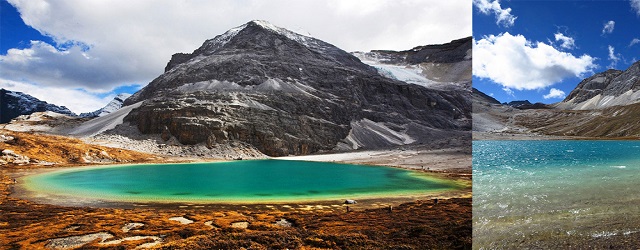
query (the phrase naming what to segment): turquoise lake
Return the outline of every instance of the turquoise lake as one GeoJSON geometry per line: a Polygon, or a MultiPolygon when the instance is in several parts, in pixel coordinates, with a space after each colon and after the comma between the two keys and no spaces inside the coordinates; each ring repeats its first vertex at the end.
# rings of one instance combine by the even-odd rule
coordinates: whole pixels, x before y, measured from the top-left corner
{"type": "Polygon", "coordinates": [[[395,168],[316,162],[277,160],[247,160],[226,162],[178,164],[150,164],[138,165],[76,168],[29,176],[25,178],[27,188],[37,193],[115,201],[199,202],[277,202],[334,199],[349,199],[385,196],[392,197],[399,195],[417,195],[460,188],[457,184],[450,181],[432,178],[418,172],[395,168]]]}
{"type": "Polygon", "coordinates": [[[640,141],[473,141],[473,247],[479,249],[550,248],[621,247],[625,248],[625,242],[636,242],[640,237],[640,141]]]}

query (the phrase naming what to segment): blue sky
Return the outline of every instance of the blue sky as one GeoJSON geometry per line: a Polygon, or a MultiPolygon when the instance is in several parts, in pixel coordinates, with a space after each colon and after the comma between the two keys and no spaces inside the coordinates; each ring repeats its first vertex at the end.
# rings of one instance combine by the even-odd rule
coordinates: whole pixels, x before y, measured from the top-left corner
{"type": "Polygon", "coordinates": [[[66,106],[76,113],[92,111],[105,105],[117,94],[122,92],[133,93],[161,74],[173,53],[192,52],[206,40],[252,20],[266,20],[277,26],[329,42],[347,51],[366,51],[374,49],[406,50],[421,45],[444,43],[472,35],[471,6],[469,0],[352,0],[241,0],[175,1],[171,0],[137,1],[123,0],[0,0],[1,13],[0,76],[0,88],[24,92],[47,102],[66,106]]]}
{"type": "Polygon", "coordinates": [[[483,92],[492,96],[502,102],[517,100],[528,100],[532,102],[553,103],[560,101],[573,90],[582,79],[610,68],[624,70],[640,58],[640,0],[622,1],[521,1],[473,0],[474,69],[473,86],[483,92]]]}

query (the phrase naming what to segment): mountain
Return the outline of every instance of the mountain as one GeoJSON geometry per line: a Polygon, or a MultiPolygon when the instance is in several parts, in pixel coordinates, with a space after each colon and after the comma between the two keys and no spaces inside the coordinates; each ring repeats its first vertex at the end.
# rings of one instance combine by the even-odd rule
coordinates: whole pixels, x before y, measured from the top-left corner
{"type": "Polygon", "coordinates": [[[238,141],[252,145],[263,153],[273,156],[306,154],[327,150],[390,147],[399,145],[428,143],[470,130],[471,106],[470,89],[453,91],[431,89],[385,77],[379,74],[375,68],[363,63],[356,57],[330,44],[314,38],[297,34],[264,21],[252,21],[206,41],[192,53],[180,53],[173,55],[162,74],[125,101],[125,105],[139,104],[124,119],[125,125],[133,126],[143,134],[160,134],[164,140],[177,139],[180,143],[188,145],[204,143],[209,147],[238,141]]]}
{"type": "Polygon", "coordinates": [[[83,118],[91,118],[100,117],[114,112],[121,108],[124,102],[127,98],[131,96],[131,94],[126,93],[123,93],[119,94],[111,101],[104,107],[92,112],[85,113],[81,113],[79,116],[83,118]]]}
{"type": "Polygon", "coordinates": [[[7,123],[13,119],[21,115],[28,115],[37,112],[51,111],[57,113],[71,116],[75,116],[77,115],[64,106],[59,106],[42,101],[25,93],[6,90],[4,89],[0,89],[0,123],[7,123]]]}
{"type": "Polygon", "coordinates": [[[501,104],[498,100],[482,92],[475,88],[472,88],[473,97],[474,99],[473,101],[474,105],[477,103],[498,104],[501,104]]]}
{"type": "Polygon", "coordinates": [[[471,84],[472,37],[468,37],[462,39],[454,40],[449,43],[444,44],[420,46],[405,51],[375,50],[368,52],[353,52],[352,54],[357,57],[363,62],[376,68],[379,73],[387,77],[431,88],[444,88],[451,87],[452,83],[462,83],[462,88],[469,89],[471,84]]]}
{"type": "Polygon", "coordinates": [[[508,124],[509,120],[508,116],[516,110],[518,110],[510,106],[502,104],[499,101],[475,88],[472,88],[472,95],[473,108],[472,121],[473,125],[472,129],[474,133],[474,139],[477,139],[477,132],[498,132],[509,131],[509,128],[513,125],[508,124]]]}
{"type": "Polygon", "coordinates": [[[533,104],[520,102],[509,105],[488,105],[484,102],[474,99],[473,114],[473,132],[505,133],[510,134],[567,136],[602,138],[635,138],[640,137],[640,124],[635,121],[640,115],[640,60],[623,71],[611,69],[594,75],[582,80],[570,94],[561,102],[548,105],[539,103],[533,104]]]}
{"type": "Polygon", "coordinates": [[[517,101],[513,101],[506,103],[507,102],[501,104],[509,106],[513,107],[517,107],[516,108],[521,106],[532,105],[528,100],[515,100],[517,101]]]}
{"type": "Polygon", "coordinates": [[[594,109],[599,109],[616,106],[622,106],[640,102],[640,60],[630,66],[629,68],[623,71],[612,69],[596,74],[581,81],[573,91],[561,102],[556,105],[558,108],[565,109],[585,110],[594,109]]]}

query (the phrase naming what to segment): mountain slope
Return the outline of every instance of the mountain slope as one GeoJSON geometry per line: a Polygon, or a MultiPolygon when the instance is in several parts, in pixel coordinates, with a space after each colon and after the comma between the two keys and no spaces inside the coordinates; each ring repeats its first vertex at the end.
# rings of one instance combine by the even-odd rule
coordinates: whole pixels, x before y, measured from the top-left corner
{"type": "Polygon", "coordinates": [[[472,37],[462,38],[445,44],[420,46],[404,51],[375,50],[370,52],[354,52],[353,54],[361,60],[377,69],[379,73],[385,76],[410,83],[432,88],[445,88],[455,86],[455,83],[462,84],[462,88],[466,89],[470,88],[471,82],[472,39],[472,37]]]}
{"type": "Polygon", "coordinates": [[[114,112],[121,108],[124,102],[127,98],[131,96],[131,94],[124,93],[120,93],[122,94],[119,94],[111,101],[104,107],[92,112],[85,113],[81,113],[79,116],[83,118],[89,118],[100,117],[114,112]]]}
{"type": "Polygon", "coordinates": [[[21,115],[28,115],[37,112],[41,112],[50,111],[71,116],[75,116],[77,115],[64,106],[59,106],[42,101],[25,93],[6,90],[4,89],[0,89],[0,123],[6,123],[21,115]]]}
{"type": "Polygon", "coordinates": [[[517,105],[511,105],[515,108],[495,104],[483,94],[474,90],[473,121],[473,132],[482,132],[514,134],[565,136],[603,138],[640,137],[640,124],[636,121],[640,114],[640,61],[635,63],[625,71],[609,70],[596,74],[581,81],[571,93],[562,102],[550,105],[537,104],[517,105]]]}
{"type": "Polygon", "coordinates": [[[125,101],[125,105],[144,101],[139,108],[134,109],[124,119],[125,123],[135,125],[143,134],[161,134],[166,141],[173,137],[183,144],[203,143],[210,147],[233,141],[240,141],[251,144],[264,153],[274,156],[294,154],[307,154],[323,150],[385,147],[415,143],[425,143],[432,139],[450,135],[445,131],[462,131],[470,129],[470,91],[447,91],[435,90],[383,77],[372,67],[363,63],[356,57],[328,43],[279,28],[264,21],[252,21],[205,42],[191,54],[180,53],[173,56],[164,73],[125,101]],[[363,130],[376,132],[363,134],[363,130]]]}
{"type": "Polygon", "coordinates": [[[556,105],[558,108],[565,109],[587,110],[592,109],[600,109],[614,106],[627,105],[640,102],[640,60],[632,65],[627,69],[623,71],[611,69],[594,75],[583,80],[578,85],[564,100],[556,105]]]}

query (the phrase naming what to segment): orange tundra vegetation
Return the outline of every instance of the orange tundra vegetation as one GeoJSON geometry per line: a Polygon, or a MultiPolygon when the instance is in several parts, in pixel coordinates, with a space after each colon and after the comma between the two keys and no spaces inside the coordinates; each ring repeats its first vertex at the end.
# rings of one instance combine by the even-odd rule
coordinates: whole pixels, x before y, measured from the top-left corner
{"type": "Polygon", "coordinates": [[[41,204],[11,196],[14,189],[14,177],[23,169],[36,169],[49,168],[41,162],[57,163],[53,166],[67,166],[88,165],[85,160],[117,162],[139,162],[166,161],[167,159],[133,151],[86,144],[75,138],[27,133],[0,131],[4,135],[15,139],[0,143],[0,150],[10,149],[18,155],[27,156],[31,162],[21,165],[10,163],[1,165],[0,188],[0,249],[44,249],[61,247],[91,249],[131,249],[142,246],[157,249],[425,249],[471,249],[471,198],[458,198],[434,200],[428,199],[394,205],[392,210],[385,208],[363,207],[359,204],[349,205],[351,209],[348,213],[344,206],[314,206],[320,208],[308,209],[310,205],[296,204],[258,205],[241,205],[145,204],[116,206],[111,208],[76,207],[41,204]],[[186,224],[174,220],[175,216],[193,222],[186,224]],[[97,235],[101,238],[90,238],[97,235]]]}

